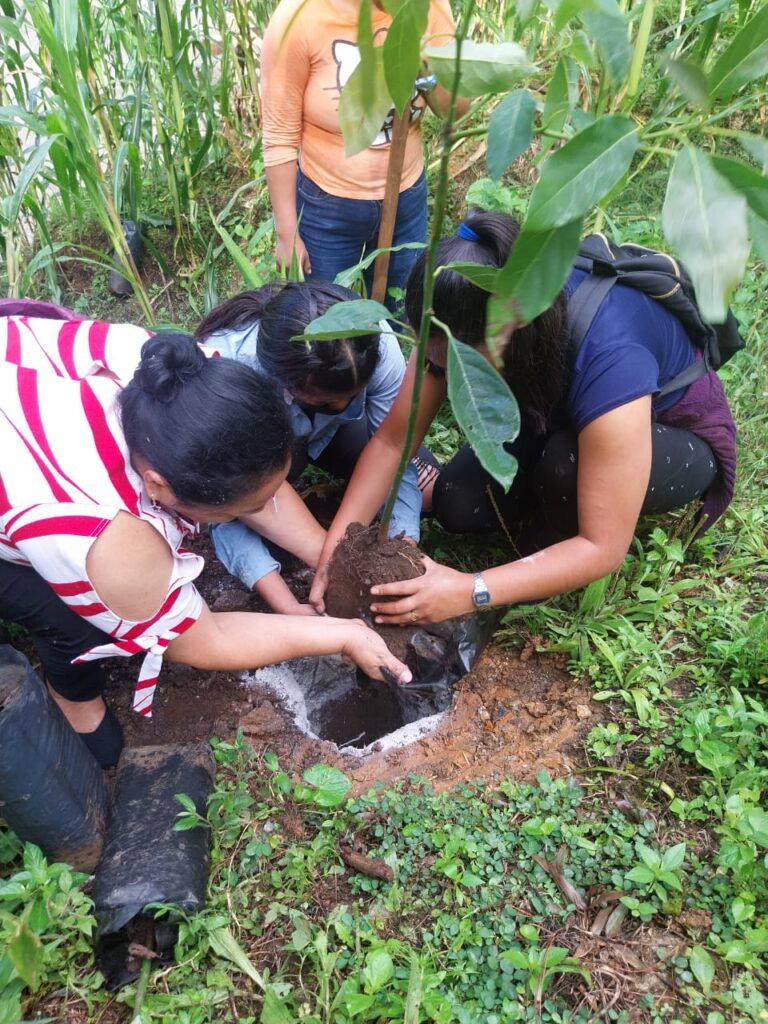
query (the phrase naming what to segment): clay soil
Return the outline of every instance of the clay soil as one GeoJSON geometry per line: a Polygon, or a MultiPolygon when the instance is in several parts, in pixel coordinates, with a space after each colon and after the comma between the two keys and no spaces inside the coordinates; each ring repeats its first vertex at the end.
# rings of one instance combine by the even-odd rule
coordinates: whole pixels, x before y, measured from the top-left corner
{"type": "MultiPolygon", "coordinates": [[[[414,773],[431,780],[440,790],[468,780],[496,781],[509,776],[521,779],[533,778],[541,768],[556,776],[571,774],[579,765],[584,735],[598,720],[599,706],[591,701],[590,687],[572,678],[555,657],[535,654],[530,646],[519,652],[490,644],[473,671],[457,684],[453,706],[428,734],[402,748],[349,753],[339,751],[334,744],[302,735],[277,697],[267,687],[245,687],[236,674],[203,672],[177,665],[166,665],[160,679],[152,719],[143,719],[129,709],[140,662],[136,659],[114,659],[110,664],[110,682],[105,696],[124,726],[127,745],[138,746],[205,739],[214,736],[231,739],[239,725],[256,750],[276,752],[284,769],[298,773],[318,761],[338,766],[349,775],[358,793],[378,782],[388,784],[414,773]]],[[[206,558],[206,568],[199,582],[201,591],[213,610],[263,610],[256,597],[243,589],[217,562],[205,537],[195,545],[206,558]]],[[[299,599],[306,599],[310,575],[298,569],[288,576],[299,599]]]]}

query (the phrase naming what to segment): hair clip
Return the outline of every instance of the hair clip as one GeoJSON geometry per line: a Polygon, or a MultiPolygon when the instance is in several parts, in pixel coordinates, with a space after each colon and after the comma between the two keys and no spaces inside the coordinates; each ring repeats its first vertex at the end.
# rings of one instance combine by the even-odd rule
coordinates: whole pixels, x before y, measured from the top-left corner
{"type": "Polygon", "coordinates": [[[479,235],[470,227],[465,222],[461,222],[456,232],[457,236],[470,241],[478,242],[481,240],[479,235]]]}

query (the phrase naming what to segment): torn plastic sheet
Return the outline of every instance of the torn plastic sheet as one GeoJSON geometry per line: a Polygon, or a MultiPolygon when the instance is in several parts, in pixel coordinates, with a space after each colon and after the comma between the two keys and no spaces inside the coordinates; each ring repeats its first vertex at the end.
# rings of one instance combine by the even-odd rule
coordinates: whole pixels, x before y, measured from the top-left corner
{"type": "Polygon", "coordinates": [[[24,655],[9,645],[0,645],[0,815],[20,838],[38,845],[49,860],[63,861],[78,870],[91,872],[97,863],[102,847],[107,814],[107,797],[102,770],[77,734],[73,730],[24,655]]]}
{"type": "Polygon", "coordinates": [[[204,907],[209,863],[209,829],[203,825],[176,832],[173,827],[182,808],[175,796],[182,793],[190,797],[198,813],[205,819],[208,796],[213,786],[214,762],[208,743],[174,745],[131,748],[124,750],[118,765],[113,800],[102,858],[96,872],[94,898],[97,925],[97,957],[108,989],[113,990],[137,978],[143,959],[149,956],[156,965],[171,962],[177,935],[178,912],[193,913],[204,907]],[[156,917],[154,908],[159,904],[172,907],[168,915],[156,917]]]}

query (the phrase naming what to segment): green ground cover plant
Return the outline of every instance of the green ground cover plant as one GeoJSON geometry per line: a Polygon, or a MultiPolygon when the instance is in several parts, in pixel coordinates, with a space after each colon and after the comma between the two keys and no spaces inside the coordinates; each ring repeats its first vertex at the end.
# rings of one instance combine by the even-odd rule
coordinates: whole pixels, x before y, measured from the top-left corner
{"type": "MultiPolygon", "coordinates": [[[[529,216],[529,238],[545,236],[565,267],[574,219],[624,240],[655,246],[690,242],[662,212],[671,190],[676,210],[694,209],[701,225],[722,200],[731,238],[693,236],[719,273],[706,287],[713,301],[731,301],[748,346],[722,373],[741,433],[738,497],[722,522],[695,543],[685,514],[644,524],[622,570],[576,594],[509,611],[499,641],[567,655],[572,673],[588,678],[607,715],[587,738],[583,767],[576,779],[465,787],[438,794],[417,779],[349,801],[347,781],[332,769],[316,765],[300,780],[238,740],[215,744],[219,778],[207,812],[213,851],[208,910],[181,923],[176,963],[109,997],[89,950],[94,921],[86,880],[0,830],[0,1024],[30,1019],[165,1022],[446,1022],[498,1024],[508,1021],[766,1024],[768,971],[768,611],[768,385],[764,329],[767,287],[764,80],[767,8],[761,3],[525,3],[477,3],[471,23],[472,42],[522,46],[537,62],[537,72],[477,98],[477,111],[446,140],[463,155],[487,147],[448,192],[436,234],[452,229],[466,202],[529,216]],[[614,182],[576,211],[564,197],[558,153],[577,154],[568,174],[599,166],[607,139],[593,134],[614,130],[612,149],[627,153],[600,182],[614,182]],[[340,851],[352,848],[372,861],[380,877],[350,870],[340,851]],[[753,247],[738,274],[733,240],[747,232],[753,247]]],[[[271,274],[271,229],[258,141],[258,40],[273,4],[77,4],[71,1],[0,0],[0,219],[3,292],[34,293],[106,318],[191,325],[220,298],[271,274]],[[103,284],[126,215],[153,224],[151,267],[136,298],[118,308],[103,284]]],[[[506,550],[504,534],[469,544],[428,528],[426,552],[457,565],[492,563],[506,550]]],[[[497,295],[507,313],[556,286],[553,276],[535,286],[513,265],[497,295]]],[[[463,442],[459,424],[446,410],[428,438],[437,454],[446,458],[463,442]]],[[[429,128],[430,181],[437,189],[443,134],[429,128]]],[[[181,794],[178,828],[201,826],[181,794]]]]}

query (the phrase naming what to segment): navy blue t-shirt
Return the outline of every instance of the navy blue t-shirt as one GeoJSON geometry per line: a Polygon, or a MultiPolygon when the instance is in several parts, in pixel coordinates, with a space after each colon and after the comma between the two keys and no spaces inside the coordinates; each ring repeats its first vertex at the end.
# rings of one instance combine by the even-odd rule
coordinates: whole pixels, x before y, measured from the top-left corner
{"type": "MultiPolygon", "coordinates": [[[[685,387],[663,397],[658,397],[659,389],[697,359],[697,350],[678,319],[658,302],[636,289],[616,283],[605,297],[581,345],[574,364],[572,381],[566,404],[569,418],[577,433],[598,417],[616,408],[646,395],[654,395],[651,408],[658,414],[672,407],[684,395],[685,387]]],[[[566,296],[570,296],[586,274],[582,271],[573,270],[566,285],[566,296]]]]}

